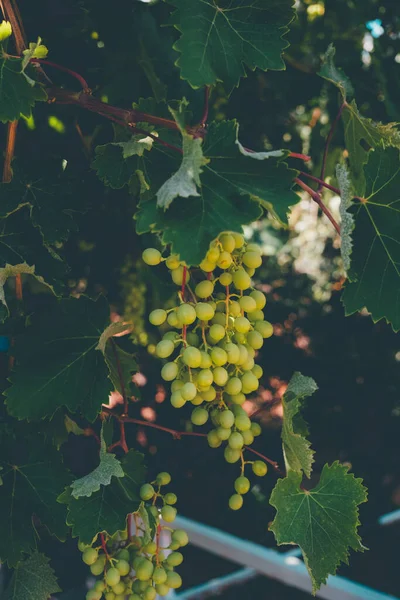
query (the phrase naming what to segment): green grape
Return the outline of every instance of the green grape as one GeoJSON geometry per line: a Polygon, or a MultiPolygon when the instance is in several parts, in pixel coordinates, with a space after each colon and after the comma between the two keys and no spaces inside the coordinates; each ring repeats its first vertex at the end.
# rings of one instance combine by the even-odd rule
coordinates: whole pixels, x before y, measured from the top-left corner
{"type": "Polygon", "coordinates": [[[247,360],[249,355],[248,352],[247,348],[242,344],[240,344],[238,345],[240,357],[238,363],[236,363],[240,366],[244,364],[247,360]]]}
{"type": "Polygon", "coordinates": [[[213,271],[216,268],[217,264],[206,259],[204,259],[199,265],[201,269],[205,272],[209,273],[213,271]]]}
{"type": "Polygon", "coordinates": [[[80,541],[78,543],[78,549],[82,552],[83,552],[88,548],[90,548],[90,545],[84,543],[80,541]]]}
{"type": "Polygon", "coordinates": [[[142,256],[143,261],[148,265],[153,266],[157,265],[161,262],[162,258],[161,253],[156,249],[152,248],[148,248],[143,251],[142,256]]]}
{"type": "Polygon", "coordinates": [[[94,589],[99,592],[103,592],[106,588],[106,585],[103,580],[99,580],[95,582],[94,589]]]}
{"type": "Polygon", "coordinates": [[[161,508],[161,516],[163,520],[169,523],[171,523],[175,520],[177,512],[177,511],[173,506],[165,505],[161,508]]]}
{"type": "Polygon", "coordinates": [[[251,285],[251,279],[250,277],[242,267],[240,267],[233,275],[233,282],[235,286],[238,290],[243,290],[241,291],[248,289],[251,285]]]}
{"type": "Polygon", "coordinates": [[[105,595],[105,600],[115,600],[115,596],[114,592],[106,592],[105,595]]]}
{"type": "Polygon", "coordinates": [[[262,430],[261,426],[257,423],[256,422],[252,422],[251,425],[251,431],[254,437],[261,435],[262,431],[262,430]]]}
{"type": "Polygon", "coordinates": [[[241,378],[242,383],[243,387],[243,392],[246,393],[246,388],[250,392],[257,390],[259,386],[259,383],[257,377],[250,371],[246,371],[242,377],[241,378]]]}
{"type": "Polygon", "coordinates": [[[154,587],[150,586],[149,585],[143,593],[143,600],[155,600],[157,593],[154,587]]]}
{"type": "Polygon", "coordinates": [[[237,317],[235,320],[234,324],[235,330],[239,332],[240,333],[246,333],[250,330],[251,326],[250,321],[245,317],[237,317]]]}
{"type": "Polygon", "coordinates": [[[125,586],[126,585],[122,582],[120,582],[111,588],[116,595],[118,599],[119,594],[120,595],[123,595],[124,598],[125,586]]]}
{"type": "Polygon", "coordinates": [[[257,364],[256,363],[252,369],[252,373],[259,379],[261,378],[263,374],[263,370],[261,366],[257,364]]]}
{"type": "Polygon", "coordinates": [[[241,308],[239,302],[230,300],[229,305],[229,312],[231,316],[236,317],[240,316],[241,314],[241,308]]]}
{"type": "MultiPolygon", "coordinates": [[[[153,517],[157,519],[158,517],[158,511],[157,507],[153,506],[150,506],[148,510],[152,515],[153,517]]],[[[140,546],[141,545],[137,546],[140,547],[140,546]]]]}
{"type": "MultiPolygon", "coordinates": [[[[255,364],[255,363],[254,359],[250,356],[249,355],[247,359],[241,366],[242,370],[246,371],[250,371],[254,368],[255,364]]],[[[250,390],[244,393],[249,393],[250,390]]]]}
{"type": "Polygon", "coordinates": [[[156,477],[156,483],[160,486],[164,486],[170,484],[171,480],[171,475],[167,472],[160,472],[156,477]]]}
{"type": "Polygon", "coordinates": [[[224,390],[230,395],[235,395],[240,393],[242,388],[242,384],[241,380],[237,377],[233,377],[228,380],[228,381],[225,386],[224,390]]]}
{"type": "Polygon", "coordinates": [[[228,233],[223,233],[219,238],[219,242],[221,243],[223,250],[229,253],[233,252],[235,248],[235,239],[232,235],[228,233]]]}
{"type": "Polygon", "coordinates": [[[207,352],[203,351],[201,351],[201,359],[200,368],[203,369],[207,369],[212,366],[212,361],[210,356],[207,352]]]}
{"type": "Polygon", "coordinates": [[[249,345],[245,345],[246,348],[249,356],[253,358],[255,357],[256,351],[254,348],[249,345]]]}
{"type": "Polygon", "coordinates": [[[236,450],[240,450],[243,447],[244,443],[243,436],[238,432],[233,432],[230,436],[228,440],[229,447],[236,450]]]}
{"type": "Polygon", "coordinates": [[[220,251],[218,247],[213,247],[207,252],[206,256],[206,260],[210,262],[211,263],[216,263],[218,260],[220,255],[220,251]]]}
{"type": "Polygon", "coordinates": [[[201,395],[204,401],[209,402],[213,402],[211,401],[215,400],[217,394],[215,388],[212,386],[211,386],[206,390],[201,392],[201,395]]]}
{"type": "Polygon", "coordinates": [[[105,579],[106,583],[111,587],[113,587],[119,583],[120,579],[120,574],[119,572],[116,568],[112,567],[106,572],[105,579]]]}
{"type": "Polygon", "coordinates": [[[169,592],[170,589],[168,585],[164,584],[159,584],[155,586],[155,587],[157,594],[162,597],[166,596],[169,592]]]}
{"type": "Polygon", "coordinates": [[[225,307],[221,304],[220,303],[217,307],[218,310],[211,321],[211,325],[215,324],[220,325],[225,329],[226,321],[226,317],[225,313],[219,311],[225,307]]]}
{"type": "Polygon", "coordinates": [[[201,361],[201,355],[200,351],[196,348],[192,346],[188,346],[184,351],[182,355],[182,361],[188,366],[192,368],[199,368],[201,361]]]}
{"type": "Polygon", "coordinates": [[[233,279],[231,274],[227,272],[225,272],[220,275],[219,280],[220,284],[226,287],[232,284],[233,279]]]}
{"type": "Polygon", "coordinates": [[[166,585],[173,589],[178,589],[182,584],[182,580],[180,575],[174,571],[168,571],[167,576],[166,585]]]}
{"type": "Polygon", "coordinates": [[[195,406],[200,406],[203,402],[203,397],[199,394],[197,394],[194,399],[191,400],[191,404],[195,406]]]}
{"type": "Polygon", "coordinates": [[[209,335],[212,340],[216,343],[223,339],[225,335],[225,329],[223,325],[218,324],[214,324],[210,327],[209,331],[209,335]]]}
{"type": "Polygon", "coordinates": [[[153,563],[149,560],[145,558],[143,558],[140,562],[135,570],[136,572],[136,577],[141,581],[148,581],[152,576],[154,568],[153,563]]]}
{"type": "Polygon", "coordinates": [[[224,345],[224,349],[227,354],[227,361],[231,364],[237,364],[240,359],[240,351],[238,345],[235,344],[231,342],[229,342],[224,345]]]}
{"type": "Polygon", "coordinates": [[[199,319],[203,321],[208,321],[212,319],[214,316],[215,312],[214,308],[208,303],[200,302],[196,304],[195,311],[198,318],[199,319]]]}
{"type": "Polygon", "coordinates": [[[270,322],[266,321],[262,320],[264,321],[256,321],[255,326],[255,330],[261,334],[263,338],[268,338],[272,336],[273,334],[273,326],[270,322]]]}
{"type": "Polygon", "coordinates": [[[243,254],[242,258],[243,264],[250,268],[255,269],[259,268],[260,267],[262,263],[262,259],[259,252],[253,251],[248,251],[248,250],[243,254]]]}
{"type": "MultiPolygon", "coordinates": [[[[171,277],[174,283],[177,285],[181,286],[183,283],[183,278],[184,268],[183,266],[179,266],[178,268],[171,271],[171,277]]],[[[186,283],[188,283],[190,279],[190,271],[186,269],[186,283]]]]}
{"type": "Polygon", "coordinates": [[[229,507],[233,510],[238,510],[242,507],[243,503],[243,499],[241,495],[237,494],[233,494],[229,499],[229,507]]]}
{"type": "Polygon", "coordinates": [[[254,268],[250,268],[246,266],[244,268],[246,272],[249,276],[250,278],[254,276],[255,272],[255,269],[254,268]]]}
{"type": "Polygon", "coordinates": [[[124,548],[124,549],[119,550],[116,556],[117,559],[122,560],[129,561],[130,557],[130,555],[129,550],[124,548]]]}
{"type": "Polygon", "coordinates": [[[117,564],[116,562],[116,567],[119,572],[121,576],[127,576],[130,571],[130,567],[129,563],[125,560],[118,560],[117,564]]]}
{"type": "Polygon", "coordinates": [[[200,338],[197,334],[192,331],[188,331],[187,334],[187,341],[188,345],[192,346],[199,347],[201,342],[200,343],[200,338]]]}
{"type": "Polygon", "coordinates": [[[235,490],[238,494],[242,495],[247,493],[250,489],[250,481],[247,477],[243,476],[239,476],[235,481],[234,484],[235,490]]]}
{"type": "Polygon", "coordinates": [[[221,441],[225,441],[228,440],[231,434],[231,428],[226,428],[221,426],[216,429],[216,432],[218,436],[221,441]]]}
{"type": "Polygon", "coordinates": [[[164,498],[164,502],[169,505],[173,505],[176,504],[177,500],[177,497],[175,493],[168,492],[170,493],[165,494],[164,498]]]}
{"type": "Polygon", "coordinates": [[[144,545],[142,549],[145,554],[148,554],[153,555],[156,553],[157,547],[156,543],[153,541],[151,541],[144,545]]]}
{"type": "Polygon", "coordinates": [[[250,296],[242,296],[239,300],[239,304],[242,310],[249,313],[255,311],[257,308],[256,301],[250,296]]]}
{"type": "Polygon", "coordinates": [[[171,381],[175,379],[177,377],[178,373],[178,366],[176,363],[172,362],[167,362],[163,367],[161,371],[161,376],[163,380],[167,381],[171,381]]]}
{"type": "Polygon", "coordinates": [[[170,356],[173,352],[175,348],[175,347],[174,343],[170,340],[166,339],[168,340],[163,340],[158,343],[156,347],[156,355],[160,358],[166,358],[170,356]]]}
{"type": "Polygon", "coordinates": [[[268,469],[267,464],[262,461],[256,460],[252,465],[252,469],[254,474],[258,476],[265,476],[267,472],[268,469]]]}
{"type": "Polygon", "coordinates": [[[231,234],[234,238],[235,242],[235,248],[238,249],[242,248],[245,242],[244,238],[242,234],[236,232],[232,232],[231,234]]]}
{"type": "Polygon", "coordinates": [[[135,593],[129,595],[128,600],[142,600],[142,597],[139,595],[135,593]]]}
{"type": "Polygon", "coordinates": [[[167,323],[172,327],[177,328],[181,328],[181,324],[178,319],[176,311],[175,310],[171,312],[170,312],[167,317],[167,323]]]}
{"type": "Polygon", "coordinates": [[[254,442],[254,437],[252,433],[251,429],[243,431],[242,432],[243,440],[245,445],[249,446],[250,445],[254,442]]]}
{"type": "Polygon", "coordinates": [[[265,307],[266,303],[266,298],[264,294],[260,291],[259,290],[255,290],[250,293],[250,296],[255,300],[257,307],[258,310],[262,310],[265,307]]]}
{"type": "Polygon", "coordinates": [[[256,252],[260,254],[261,254],[261,248],[258,244],[254,243],[249,243],[247,246],[246,250],[250,252],[256,252]]]}
{"type": "Polygon", "coordinates": [[[220,413],[220,415],[219,422],[222,427],[226,428],[230,428],[232,427],[234,423],[235,417],[233,412],[229,410],[225,410],[220,413]]]}
{"type": "Polygon", "coordinates": [[[190,304],[184,303],[179,306],[177,310],[177,315],[180,322],[185,325],[189,325],[193,323],[196,319],[196,310],[190,304]]]}
{"type": "Polygon", "coordinates": [[[235,417],[235,424],[236,428],[240,431],[245,431],[251,428],[251,422],[248,416],[246,415],[239,415],[235,417]]]}
{"type": "Polygon", "coordinates": [[[207,439],[208,443],[211,448],[216,448],[220,447],[222,442],[218,435],[217,431],[215,430],[210,430],[207,435],[207,439]]]}
{"type": "Polygon", "coordinates": [[[241,345],[245,345],[246,343],[246,335],[242,333],[235,331],[233,338],[234,342],[240,346],[241,345]]]}
{"type": "Polygon", "coordinates": [[[196,396],[197,392],[196,386],[191,382],[186,382],[183,386],[180,391],[182,395],[182,397],[186,400],[191,400],[196,396]]]}
{"type": "Polygon", "coordinates": [[[85,549],[82,555],[82,559],[84,563],[88,565],[92,565],[97,561],[98,557],[98,551],[95,549],[90,547],[86,549],[85,549]]]}
{"type": "Polygon", "coordinates": [[[155,491],[152,485],[148,483],[141,485],[140,492],[140,496],[143,501],[147,501],[153,498],[155,494],[155,491]]]}
{"type": "Polygon", "coordinates": [[[92,575],[97,576],[101,575],[103,573],[105,565],[105,560],[102,560],[100,556],[91,566],[90,564],[90,570],[92,574],[92,575]]]}
{"type": "Polygon", "coordinates": [[[229,377],[228,372],[224,367],[216,367],[213,371],[214,382],[218,385],[223,387],[226,383],[229,377]]]}
{"type": "Polygon", "coordinates": [[[256,350],[260,349],[263,345],[263,336],[258,331],[254,330],[250,331],[247,335],[247,344],[251,347],[256,350]]]}
{"type": "Polygon", "coordinates": [[[205,280],[198,283],[195,288],[195,294],[198,298],[205,299],[211,296],[212,296],[214,289],[214,284],[211,282],[213,281],[205,280]]]}
{"type": "Polygon", "coordinates": [[[201,407],[196,407],[192,412],[191,416],[191,420],[194,425],[196,425],[200,426],[206,423],[209,415],[207,410],[201,407]]]}
{"type": "Polygon", "coordinates": [[[254,311],[250,313],[248,313],[248,317],[251,322],[251,323],[255,324],[258,321],[263,321],[264,319],[264,314],[262,310],[257,309],[257,310],[254,311]]]}
{"type": "Polygon", "coordinates": [[[246,400],[246,398],[245,396],[242,392],[231,396],[231,400],[233,404],[240,405],[240,406],[243,405],[246,400]]]}
{"type": "Polygon", "coordinates": [[[173,552],[168,556],[166,560],[169,565],[173,567],[176,567],[183,563],[183,555],[179,552],[174,551],[176,552],[173,552]]]}
{"type": "Polygon", "coordinates": [[[155,309],[150,313],[149,318],[149,322],[154,325],[156,326],[160,326],[161,325],[166,321],[167,317],[167,313],[165,310],[161,309],[155,309]]]}
{"type": "Polygon", "coordinates": [[[155,585],[156,584],[160,584],[164,583],[167,579],[167,574],[165,570],[161,567],[156,567],[154,570],[152,578],[155,585]]]}
{"type": "Polygon", "coordinates": [[[217,262],[217,266],[222,269],[225,270],[229,268],[232,265],[233,261],[232,257],[230,253],[226,251],[221,252],[221,253],[217,262]]]}
{"type": "MultiPolygon", "coordinates": [[[[211,356],[212,362],[213,362],[215,366],[222,366],[227,363],[228,356],[225,350],[217,346],[212,349],[210,354],[211,356]]],[[[225,335],[225,330],[224,333],[225,335]]]]}
{"type": "Polygon", "coordinates": [[[183,530],[178,530],[178,529],[174,531],[173,532],[171,536],[172,541],[179,544],[180,548],[185,546],[189,543],[189,539],[187,533],[183,530]]]}
{"type": "Polygon", "coordinates": [[[224,450],[224,457],[227,462],[232,464],[236,462],[240,459],[241,455],[241,450],[237,449],[234,449],[229,446],[226,446],[224,450]]]}
{"type": "Polygon", "coordinates": [[[185,384],[184,381],[180,380],[174,380],[171,385],[171,392],[174,392],[182,389],[185,384]]]}
{"type": "Polygon", "coordinates": [[[179,255],[173,254],[174,255],[170,255],[166,260],[166,265],[168,269],[173,270],[178,268],[181,264],[179,259],[179,255]]]}
{"type": "Polygon", "coordinates": [[[89,590],[86,595],[86,600],[101,600],[102,596],[102,592],[92,589],[93,590],[89,590]]]}
{"type": "Polygon", "coordinates": [[[173,392],[171,395],[170,401],[171,405],[175,408],[181,408],[186,404],[186,400],[184,399],[182,395],[181,390],[180,390],[173,392]]]}
{"type": "Polygon", "coordinates": [[[197,382],[199,386],[206,387],[210,387],[213,382],[213,374],[211,370],[209,369],[201,369],[198,373],[197,378],[197,382]]]}

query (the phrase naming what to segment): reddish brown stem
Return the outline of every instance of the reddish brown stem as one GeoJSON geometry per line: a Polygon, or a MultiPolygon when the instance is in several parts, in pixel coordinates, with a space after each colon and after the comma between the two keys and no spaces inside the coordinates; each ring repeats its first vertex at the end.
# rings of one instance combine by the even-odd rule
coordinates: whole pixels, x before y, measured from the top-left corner
{"type": "Polygon", "coordinates": [[[85,79],[79,74],[71,69],[65,67],[53,62],[46,59],[42,59],[32,58],[30,62],[49,66],[61,71],[65,72],[73,77],[78,80],[82,87],[85,93],[90,92],[90,89],[85,79]]]}
{"type": "Polygon", "coordinates": [[[339,235],[340,235],[340,228],[338,224],[330,212],[328,208],[324,205],[318,192],[315,191],[306,184],[301,180],[297,178],[293,179],[301,188],[307,192],[318,205],[322,211],[327,217],[329,219],[339,235]]]}
{"type": "Polygon", "coordinates": [[[128,400],[121,366],[119,358],[115,341],[111,338],[112,347],[115,360],[117,369],[118,377],[120,382],[121,392],[124,402],[124,410],[123,414],[126,415],[128,414],[128,400]]]}
{"type": "Polygon", "coordinates": [[[337,188],[328,184],[320,179],[308,173],[301,171],[299,173],[300,175],[308,178],[315,182],[319,183],[319,185],[328,189],[332,191],[338,195],[340,195],[340,190],[337,188]]]}
{"type": "Polygon", "coordinates": [[[311,160],[311,158],[310,156],[299,153],[290,152],[289,157],[293,158],[297,158],[302,160],[305,162],[307,162],[311,160]]]}
{"type": "Polygon", "coordinates": [[[110,557],[108,553],[105,538],[103,532],[102,534],[101,532],[100,537],[101,545],[107,560],[108,561],[110,561],[110,557]]]}
{"type": "Polygon", "coordinates": [[[91,427],[88,427],[83,430],[83,434],[88,437],[92,437],[95,439],[99,446],[101,446],[101,441],[99,437],[96,433],[91,427]]]}
{"type": "Polygon", "coordinates": [[[276,472],[285,477],[285,473],[280,469],[278,464],[277,462],[270,459],[264,455],[252,448],[246,445],[245,449],[251,452],[261,458],[272,466],[276,472]]]}
{"type": "Polygon", "coordinates": [[[16,136],[18,121],[14,121],[9,123],[7,129],[7,140],[6,145],[4,162],[3,169],[3,177],[2,179],[3,183],[7,183],[11,182],[12,178],[12,170],[11,165],[14,155],[15,150],[16,136]]]}
{"type": "MultiPolygon", "coordinates": [[[[320,180],[323,181],[325,176],[326,165],[329,148],[330,144],[338,122],[347,103],[343,102],[340,107],[338,113],[335,118],[332,124],[325,143],[324,151],[323,156],[320,176],[320,180]]],[[[319,194],[321,191],[323,186],[320,184],[317,190],[319,194]]]]}

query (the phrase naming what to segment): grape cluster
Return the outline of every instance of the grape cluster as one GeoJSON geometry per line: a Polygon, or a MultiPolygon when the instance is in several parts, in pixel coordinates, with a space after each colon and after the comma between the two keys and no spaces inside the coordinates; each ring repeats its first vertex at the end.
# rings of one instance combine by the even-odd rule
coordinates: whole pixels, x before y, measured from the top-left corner
{"type": "Polygon", "coordinates": [[[254,360],[256,353],[263,345],[265,339],[272,336],[273,330],[271,323],[265,320],[263,310],[266,304],[266,296],[260,291],[252,288],[251,278],[262,263],[261,251],[258,245],[246,242],[242,234],[224,232],[211,244],[206,256],[197,269],[188,269],[176,254],[164,258],[157,249],[149,248],[144,251],[142,257],[146,264],[154,266],[164,261],[171,274],[173,282],[182,287],[178,293],[179,305],[167,310],[160,308],[152,311],[149,316],[150,324],[168,329],[154,350],[158,357],[167,361],[162,368],[161,375],[164,380],[171,383],[171,404],[178,409],[190,402],[194,407],[190,418],[197,427],[211,421],[212,427],[208,433],[208,443],[213,448],[217,448],[225,442],[224,455],[227,462],[234,463],[241,461],[241,475],[235,482],[235,493],[228,502],[233,511],[239,509],[243,502],[242,496],[250,487],[250,482],[244,475],[245,465],[251,464],[254,474],[261,476],[267,472],[267,465],[261,461],[244,461],[243,454],[244,447],[250,445],[261,432],[259,424],[251,421],[242,406],[248,394],[254,393],[258,389],[263,370],[254,360]]]}
{"type": "Polygon", "coordinates": [[[169,524],[173,522],[177,512],[175,506],[178,497],[172,492],[162,493],[161,487],[170,484],[171,478],[170,473],[163,472],[158,474],[154,482],[144,484],[140,490],[140,496],[157,524],[154,539],[144,537],[145,532],[137,522],[136,535],[131,536],[127,529],[112,536],[103,535],[104,543],[96,548],[79,542],[78,546],[82,553],[83,562],[90,566],[91,573],[98,578],[86,595],[86,600],[146,600],[154,600],[158,596],[166,596],[170,590],[179,588],[182,584],[181,576],[173,569],[182,563],[184,557],[178,550],[189,542],[188,537],[184,530],[173,530],[169,527],[161,525],[160,519],[169,524]],[[167,547],[162,547],[160,537],[163,528],[170,532],[170,542],[167,547]]]}

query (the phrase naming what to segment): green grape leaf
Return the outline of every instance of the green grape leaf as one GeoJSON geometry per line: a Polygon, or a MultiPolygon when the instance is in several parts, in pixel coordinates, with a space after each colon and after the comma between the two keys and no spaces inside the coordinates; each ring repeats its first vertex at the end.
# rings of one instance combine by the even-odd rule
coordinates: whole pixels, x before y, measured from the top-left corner
{"type": "Polygon", "coordinates": [[[143,461],[143,455],[131,449],[121,460],[121,464],[124,474],[121,478],[115,477],[111,479],[111,483],[106,486],[102,485],[99,491],[95,492],[89,497],[74,498],[69,487],[59,498],[59,502],[68,505],[67,524],[71,526],[73,537],[78,537],[83,543],[91,544],[99,533],[106,532],[111,535],[126,528],[126,518],[128,514],[138,511],[141,502],[139,493],[141,485],[145,482],[146,471],[143,461]]]}
{"type": "Polygon", "coordinates": [[[101,437],[101,444],[99,456],[100,461],[98,466],[89,474],[81,478],[74,481],[71,485],[71,493],[74,498],[85,497],[83,496],[89,497],[95,492],[99,491],[101,485],[106,486],[110,484],[112,477],[124,477],[125,474],[120,463],[114,454],[108,453],[102,430],[100,435],[101,437]]]}
{"type": "Polygon", "coordinates": [[[384,318],[391,323],[394,331],[400,331],[400,203],[399,199],[400,173],[399,150],[395,148],[379,148],[370,152],[368,161],[364,169],[366,185],[365,196],[361,201],[355,199],[349,211],[353,216],[355,225],[353,236],[353,249],[351,257],[351,265],[348,275],[350,283],[346,285],[342,298],[347,316],[365,307],[370,312],[374,323],[384,318]]]}
{"type": "MultiPolygon", "coordinates": [[[[65,522],[66,514],[65,508],[57,502],[57,497],[70,481],[70,476],[62,464],[61,453],[57,451],[50,445],[46,445],[40,440],[33,438],[28,448],[23,452],[13,449],[12,461],[9,452],[3,453],[1,460],[3,468],[2,474],[3,482],[0,495],[0,527],[2,534],[0,538],[0,562],[7,562],[10,566],[14,566],[22,559],[25,554],[29,554],[35,549],[38,539],[38,535],[33,520],[33,515],[55,535],[64,540],[68,530],[65,522]],[[4,455],[11,461],[9,465],[5,460],[4,455]]],[[[16,444],[21,445],[19,438],[16,444]]]]}
{"type": "Polygon", "coordinates": [[[124,397],[131,395],[135,388],[132,379],[132,375],[138,372],[138,365],[133,354],[126,351],[119,347],[113,337],[113,336],[127,331],[127,325],[122,322],[116,322],[109,325],[104,331],[100,337],[97,349],[102,352],[109,370],[109,376],[116,390],[124,397]]]}
{"type": "Polygon", "coordinates": [[[177,64],[181,70],[181,77],[189,82],[192,87],[196,88],[222,81],[228,93],[239,84],[240,78],[246,75],[245,65],[254,71],[257,67],[263,70],[283,70],[285,66],[282,56],[283,51],[289,44],[284,38],[289,26],[295,15],[293,0],[255,0],[250,3],[245,0],[229,0],[202,2],[195,0],[166,0],[176,8],[171,17],[171,21],[182,35],[174,47],[180,54],[177,64]]]}
{"type": "Polygon", "coordinates": [[[278,510],[276,516],[270,527],[274,534],[278,545],[287,544],[297,544],[301,548],[306,566],[310,574],[314,594],[327,579],[328,575],[334,575],[341,562],[348,564],[349,550],[361,551],[365,549],[357,532],[359,521],[358,505],[367,501],[367,492],[361,480],[348,473],[348,467],[340,464],[336,461],[330,466],[326,464],[323,468],[318,486],[309,491],[301,488],[302,474],[292,471],[283,479],[279,479],[270,497],[270,504],[278,510]]]}
{"type": "Polygon", "coordinates": [[[284,458],[287,472],[294,471],[299,473],[303,472],[309,479],[311,475],[314,451],[310,447],[310,443],[307,439],[308,432],[307,425],[299,413],[301,409],[303,400],[314,393],[318,388],[314,380],[310,377],[303,376],[301,373],[295,372],[291,379],[282,400],[283,411],[282,436],[284,458]]]}
{"type": "Polygon", "coordinates": [[[9,584],[2,597],[5,600],[48,600],[53,594],[62,591],[59,587],[53,570],[49,564],[49,559],[41,553],[36,552],[24,561],[17,564],[9,584]]]}
{"type": "Polygon", "coordinates": [[[330,44],[322,60],[322,64],[320,70],[317,74],[335,85],[340,91],[343,100],[348,100],[353,96],[354,92],[353,87],[350,80],[341,68],[335,67],[334,58],[336,51],[334,45],[330,44]]]}
{"type": "Polygon", "coordinates": [[[142,134],[134,134],[128,141],[120,142],[115,142],[111,144],[122,148],[122,157],[125,159],[129,158],[135,155],[139,156],[143,156],[144,150],[151,151],[153,143],[153,138],[146,136],[142,134]]]}
{"type": "Polygon", "coordinates": [[[354,99],[350,104],[346,104],[342,114],[343,118],[345,135],[345,141],[349,156],[350,174],[355,193],[359,196],[364,196],[366,183],[364,173],[364,166],[368,161],[369,151],[381,145],[385,146],[392,146],[400,148],[400,132],[396,123],[383,124],[364,117],[359,112],[354,99]]]}
{"type": "Polygon", "coordinates": [[[35,313],[32,319],[32,324],[21,339],[17,340],[15,350],[17,362],[11,377],[12,385],[5,392],[7,398],[6,402],[9,413],[19,419],[39,420],[52,415],[60,406],[66,406],[70,412],[80,411],[88,420],[93,421],[101,409],[101,405],[107,401],[112,388],[108,375],[108,370],[101,352],[96,349],[101,335],[109,319],[109,307],[104,297],[100,297],[96,302],[82,295],[79,299],[71,298],[56,302],[44,312],[35,313]]]}
{"type": "Polygon", "coordinates": [[[120,144],[111,143],[97,146],[95,150],[96,156],[92,164],[92,168],[95,169],[100,180],[106,185],[114,189],[120,189],[128,184],[135,171],[136,165],[136,160],[132,157],[125,160],[123,158],[123,150],[120,144]]]}
{"type": "MultiPolygon", "coordinates": [[[[23,63],[25,59],[11,57],[6,54],[4,50],[0,48],[0,121],[4,123],[20,119],[21,115],[28,118],[31,114],[31,110],[36,101],[44,101],[48,98],[43,88],[36,84],[32,85],[33,79],[26,76],[23,63]]],[[[32,66],[27,69],[27,73],[32,74],[33,70],[32,66]]]]}
{"type": "MultiPolygon", "coordinates": [[[[211,123],[204,143],[203,154],[210,161],[204,166],[199,190],[200,196],[187,199],[177,198],[166,212],[157,208],[155,200],[142,201],[136,218],[138,234],[147,231],[161,232],[164,244],[172,243],[172,251],[178,254],[189,265],[198,265],[204,257],[212,240],[225,230],[241,232],[242,226],[258,219],[262,213],[261,206],[271,211],[282,222],[287,222],[287,215],[290,207],[299,201],[299,196],[292,190],[294,178],[297,172],[287,167],[286,163],[267,153],[252,153],[244,151],[237,138],[239,125],[234,121],[211,123]]],[[[151,175],[156,167],[156,162],[145,167],[151,184],[151,175]]],[[[286,155],[284,151],[279,151],[282,158],[286,155]]]]}
{"type": "Polygon", "coordinates": [[[345,165],[337,165],[336,172],[336,177],[338,181],[341,197],[339,210],[341,219],[340,227],[341,249],[341,255],[344,268],[347,272],[350,268],[350,260],[353,246],[352,235],[354,228],[354,218],[349,209],[351,205],[353,196],[349,172],[345,165]]]}

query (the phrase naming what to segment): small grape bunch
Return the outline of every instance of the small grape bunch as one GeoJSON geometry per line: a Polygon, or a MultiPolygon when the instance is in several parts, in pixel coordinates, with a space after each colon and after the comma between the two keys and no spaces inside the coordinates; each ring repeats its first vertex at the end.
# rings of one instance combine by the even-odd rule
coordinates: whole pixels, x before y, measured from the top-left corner
{"type": "Polygon", "coordinates": [[[92,575],[99,577],[86,595],[86,600],[146,600],[154,600],[158,596],[166,596],[170,590],[179,588],[182,584],[181,576],[174,570],[183,562],[183,555],[177,550],[187,545],[189,540],[185,530],[173,530],[167,525],[162,525],[160,519],[167,523],[173,523],[177,512],[175,506],[178,497],[172,492],[162,493],[161,488],[171,482],[170,473],[163,472],[158,474],[153,482],[144,484],[139,491],[144,505],[154,520],[155,534],[152,540],[138,522],[136,535],[132,536],[127,530],[109,536],[103,533],[103,543],[95,548],[79,542],[78,546],[82,553],[82,559],[90,568],[92,575]],[[160,535],[163,529],[170,531],[170,544],[164,548],[160,544],[160,535]]]}
{"type": "Polygon", "coordinates": [[[255,361],[257,351],[263,346],[265,340],[273,335],[273,325],[264,319],[265,295],[260,291],[253,288],[251,278],[262,263],[261,250],[258,245],[246,242],[241,233],[225,232],[212,242],[206,256],[197,269],[190,270],[177,255],[170,255],[165,260],[157,249],[149,248],[143,252],[143,260],[149,265],[157,265],[164,261],[171,274],[172,280],[182,288],[178,291],[179,304],[167,310],[160,308],[153,310],[149,316],[150,324],[168,329],[154,350],[158,357],[167,361],[162,368],[161,375],[164,380],[171,383],[171,405],[178,409],[189,403],[194,407],[191,414],[191,421],[197,427],[211,422],[212,426],[207,436],[210,447],[217,448],[225,443],[224,456],[228,463],[244,462],[243,453],[245,447],[250,446],[262,430],[257,423],[252,423],[243,407],[247,396],[257,391],[264,370],[255,361]]]}

